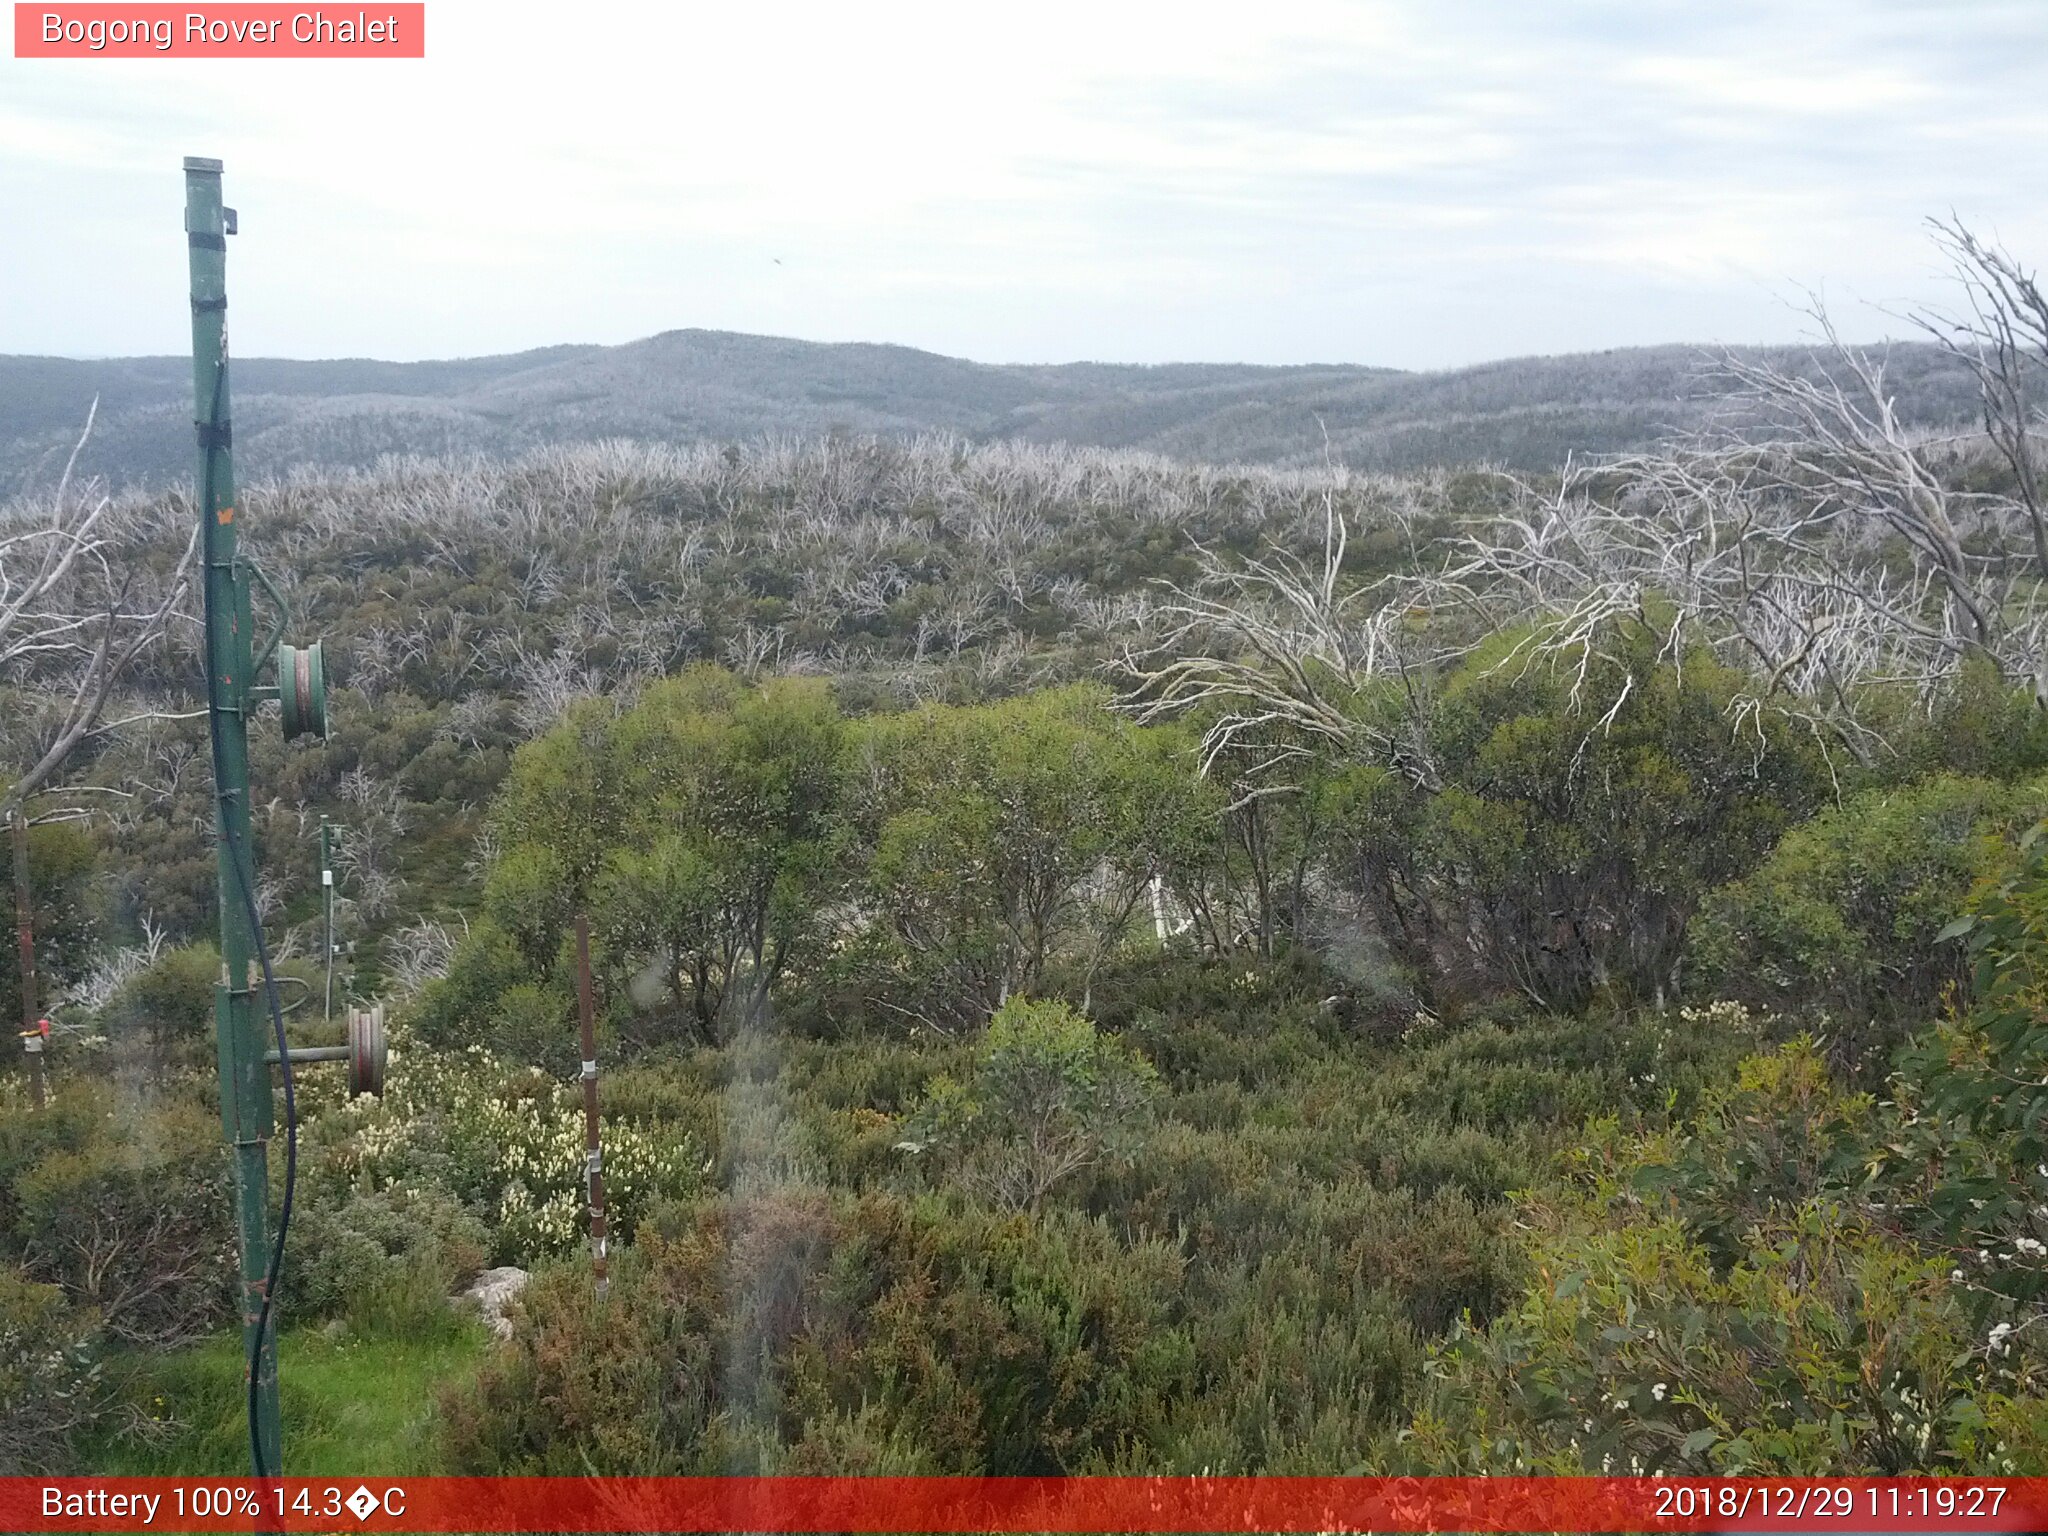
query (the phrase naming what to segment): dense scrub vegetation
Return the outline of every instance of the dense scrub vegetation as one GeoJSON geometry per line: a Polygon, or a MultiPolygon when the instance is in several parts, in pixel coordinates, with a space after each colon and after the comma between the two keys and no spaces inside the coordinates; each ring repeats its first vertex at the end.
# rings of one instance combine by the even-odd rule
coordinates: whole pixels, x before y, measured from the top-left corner
{"type": "MultiPolygon", "coordinates": [[[[2048,1252],[2036,1089],[2048,859],[2048,728],[1988,641],[1906,683],[1869,669],[1825,693],[1808,635],[1758,669],[1694,594],[1503,601],[1455,562],[1545,493],[1569,516],[1634,515],[1627,495],[1488,477],[1215,471],[1095,453],[830,441],[750,450],[581,449],[495,469],[422,464],[255,488],[243,502],[264,554],[336,648],[335,734],[315,752],[257,739],[263,898],[298,1038],[319,1034],[312,829],[324,811],[343,829],[343,992],[397,1003],[389,1095],[344,1103],[333,1076],[307,1072],[283,1359],[350,1393],[349,1351],[435,1363],[434,1412],[405,1431],[431,1465],[464,1471],[2035,1471],[2045,1458],[2037,1323],[2048,1252]],[[583,1232],[572,923],[591,921],[613,1237],[611,1298],[595,1299],[583,1232]],[[487,1341],[445,1298],[489,1264],[532,1269],[509,1339],[487,1341]]],[[[41,1470],[133,1440],[136,1467],[239,1459],[221,1412],[226,1213],[213,1117],[206,768],[193,722],[161,718],[94,738],[64,786],[91,818],[37,828],[31,857],[60,1022],[50,1109],[0,1081],[0,1458],[41,1470]]],[[[177,537],[177,507],[136,497],[112,509],[159,568],[177,537]]],[[[187,637],[133,675],[138,706],[180,703],[187,637]]]]}

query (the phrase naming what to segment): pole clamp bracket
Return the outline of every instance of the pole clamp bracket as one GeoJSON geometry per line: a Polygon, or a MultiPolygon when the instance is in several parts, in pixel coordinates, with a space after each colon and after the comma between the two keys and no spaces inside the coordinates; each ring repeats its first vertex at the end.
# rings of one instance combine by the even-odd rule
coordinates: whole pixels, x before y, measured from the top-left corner
{"type": "Polygon", "coordinates": [[[190,300],[191,309],[195,314],[226,311],[228,299],[223,295],[214,298],[204,299],[195,297],[190,300]]]}
{"type": "Polygon", "coordinates": [[[200,448],[209,451],[227,451],[232,446],[232,422],[213,423],[202,421],[194,422],[200,448]]]}

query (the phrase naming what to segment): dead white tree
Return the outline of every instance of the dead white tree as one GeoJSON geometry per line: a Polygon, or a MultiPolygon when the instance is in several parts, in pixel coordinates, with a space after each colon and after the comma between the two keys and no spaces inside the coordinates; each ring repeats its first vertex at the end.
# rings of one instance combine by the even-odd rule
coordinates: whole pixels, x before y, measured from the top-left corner
{"type": "Polygon", "coordinates": [[[1871,687],[1910,688],[1925,698],[1974,658],[2048,697],[2048,518],[2039,448],[2041,386],[2048,381],[2048,305],[2031,273],[1957,224],[1935,225],[1970,298],[1966,315],[1921,320],[1979,381],[1984,434],[1927,433],[1901,415],[1881,356],[1844,343],[1821,303],[1810,309],[1821,341],[1804,367],[1733,353],[1716,365],[1725,412],[1710,428],[1659,451],[1573,465],[1545,483],[1510,482],[1509,507],[1450,536],[1442,563],[1415,558],[1414,519],[1391,509],[1410,531],[1410,573],[1374,585],[1344,582],[1345,525],[1332,486],[1321,487],[1322,560],[1278,546],[1238,563],[1201,550],[1201,577],[1169,592],[1121,663],[1140,719],[1201,710],[1205,772],[1231,753],[1240,780],[1284,791],[1291,762],[1328,751],[1390,763],[1424,789],[1436,782],[1418,708],[1427,675],[1480,638],[1506,631],[1514,637],[1494,666],[1563,666],[1591,730],[1613,722],[1641,680],[1620,666],[1611,694],[1587,697],[1595,661],[1619,656],[1609,641],[1629,626],[1653,632],[1657,662],[1680,666],[1703,649],[1750,674],[1754,684],[1733,702],[1737,729],[1774,710],[1866,759],[1885,748],[1862,718],[1871,687]],[[1988,441],[2007,475],[1959,475],[1988,441]]]}
{"type": "Polygon", "coordinates": [[[2048,577],[2048,494],[2037,433],[2048,433],[2048,407],[2042,401],[2048,387],[2048,302],[2035,275],[1998,246],[1985,243],[1958,221],[1934,219],[1928,222],[1936,243],[1947,253],[1963,293],[1966,310],[1946,313],[1923,311],[1913,317],[1920,327],[1969,368],[1979,387],[1985,436],[2012,473],[2014,494],[2025,516],[2038,576],[2048,577]]]}
{"type": "Polygon", "coordinates": [[[1379,757],[1421,786],[1435,788],[1439,777],[1418,722],[1427,673],[1424,639],[1396,582],[1355,583],[1342,572],[1349,532],[1333,491],[1325,491],[1320,556],[1301,556],[1277,545],[1238,563],[1199,546],[1200,577],[1192,584],[1165,583],[1142,638],[1126,646],[1116,665],[1131,687],[1124,706],[1141,722],[1204,711],[1200,766],[1205,775],[1223,768],[1255,795],[1292,790],[1279,771],[1323,751],[1379,757]]]}
{"type": "Polygon", "coordinates": [[[1882,357],[1844,343],[1818,300],[1810,308],[1822,342],[1804,369],[1742,354],[1723,357],[1714,371],[1727,390],[1727,414],[1717,426],[1663,451],[1568,468],[1553,487],[1519,486],[1514,510],[1460,537],[1452,564],[1423,585],[1425,605],[1468,607],[1490,624],[1525,626],[1503,666],[1540,657],[1574,666],[1582,683],[1604,635],[1627,623],[1657,628],[1660,659],[1681,663],[1691,647],[1705,647],[1753,673],[1757,686],[1736,704],[1739,714],[1774,709],[1804,720],[1865,758],[1883,741],[1859,722],[1861,695],[1870,685],[1905,686],[1926,697],[1975,657],[2048,700],[2048,512],[2042,501],[2039,392],[2048,364],[2048,306],[2031,274],[1959,225],[1936,222],[1937,238],[1953,257],[1970,302],[1966,316],[1919,316],[1919,323],[1974,372],[1983,401],[1983,435],[1924,432],[1902,419],[1882,357]],[[2005,463],[2006,484],[1957,473],[1988,447],[2005,463]]]}
{"type": "Polygon", "coordinates": [[[48,786],[76,750],[94,734],[129,722],[102,723],[106,705],[132,663],[164,630],[184,594],[196,539],[196,528],[169,576],[158,580],[148,571],[141,546],[110,495],[87,486],[74,492],[75,467],[92,429],[97,400],[52,497],[22,499],[0,513],[0,684],[27,703],[17,717],[35,722],[9,745],[20,753],[12,781],[0,794],[0,822],[13,818],[30,797],[48,786]]]}

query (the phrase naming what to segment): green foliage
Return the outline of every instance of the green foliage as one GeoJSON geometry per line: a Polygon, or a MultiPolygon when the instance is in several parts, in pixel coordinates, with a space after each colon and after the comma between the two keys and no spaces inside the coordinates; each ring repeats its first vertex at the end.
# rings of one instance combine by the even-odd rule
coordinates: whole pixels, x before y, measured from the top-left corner
{"type": "Polygon", "coordinates": [[[1424,1345],[1467,1312],[1487,1318],[1516,1293],[1520,1261],[1505,1225],[1504,1191],[1532,1183],[1570,1125],[1602,1111],[1654,1126],[1690,1109],[1750,1037],[1651,1017],[1517,1017],[1417,1030],[1408,1041],[1362,1037],[1322,1002],[1333,982],[1301,954],[1273,965],[1157,954],[1113,962],[1099,976],[1100,1023],[1051,1003],[1012,1003],[980,1038],[746,1039],[677,1059],[649,1053],[605,1082],[618,1113],[680,1122],[715,1149],[721,1193],[648,1208],[615,1262],[611,1300],[599,1311],[583,1263],[547,1267],[526,1294],[519,1334],[445,1413],[451,1464],[470,1471],[1322,1471],[1384,1464],[1420,1382],[1424,1345]],[[960,1154],[1026,1148],[1034,1125],[1071,1135],[1073,1112],[1126,1072],[1150,1082],[1146,1116],[1104,1139],[1121,1155],[1097,1155],[1019,1210],[1004,1181],[958,1179],[960,1154]],[[905,1158],[906,1123],[962,1137],[905,1158]]]}
{"type": "Polygon", "coordinates": [[[489,1044],[497,1035],[501,999],[514,988],[527,983],[532,971],[513,934],[487,916],[470,926],[455,951],[445,975],[428,984],[409,1011],[409,1022],[423,1046],[437,1050],[489,1044]]]}
{"type": "Polygon", "coordinates": [[[101,1012],[99,1023],[116,1047],[141,1045],[158,1065],[211,1063],[214,1052],[215,989],[221,967],[218,952],[211,944],[194,944],[170,951],[122,983],[101,1012]]]}
{"type": "Polygon", "coordinates": [[[765,1018],[772,989],[787,967],[804,962],[818,939],[821,912],[843,885],[842,767],[846,730],[828,690],[814,681],[786,679],[748,690],[728,674],[704,668],[656,686],[618,723],[611,740],[624,806],[609,832],[610,849],[596,895],[610,945],[657,968],[703,1040],[713,1041],[765,1018]]]}
{"type": "Polygon", "coordinates": [[[31,1115],[51,1123],[0,1133],[9,1174],[4,1203],[12,1222],[0,1240],[32,1278],[59,1286],[72,1304],[93,1310],[107,1335],[122,1342],[161,1345],[198,1336],[228,1316],[228,1279],[232,1272],[225,1155],[215,1117],[189,1102],[125,1103],[91,1085],[67,1086],[55,1097],[53,1110],[0,1115],[0,1125],[31,1115]]]}
{"type": "Polygon", "coordinates": [[[1692,927],[1691,950],[1698,989],[1783,1011],[1801,1007],[1827,1011],[1835,1059],[1853,1072],[1883,1065],[1899,1037],[1899,1021],[1916,1022],[1932,1012],[1946,990],[1967,980],[1963,946],[1940,938],[1942,930],[1963,908],[1974,885],[2010,866],[2016,834],[2048,810],[2048,780],[2014,784],[1940,776],[1910,786],[1864,790],[1791,831],[1753,874],[1714,893],[1692,927]]]}
{"type": "Polygon", "coordinates": [[[1872,1112],[1830,1085],[1821,1055],[1805,1040],[1746,1066],[1738,1082],[1710,1103],[1698,1134],[1633,1140],[1607,1125],[1578,1154],[1569,1185],[1518,1202],[1533,1278],[1521,1301],[1484,1330],[1463,1327],[1435,1359],[1432,1397],[1416,1423],[1412,1450],[1434,1471],[1702,1475],[1885,1475],[2009,1470],[2012,1375],[1984,1356],[1945,1260],[1914,1246],[1840,1191],[1832,1179],[1851,1130],[1872,1112]]]}
{"type": "Polygon", "coordinates": [[[1921,708],[1919,700],[1907,697],[1874,697],[1868,701],[1874,728],[1882,732],[1897,759],[1884,765],[1887,776],[1899,782],[1946,773],[1967,778],[2007,780],[2037,775],[2048,768],[2048,714],[2037,701],[2031,686],[2019,686],[2000,675],[1988,658],[1968,659],[1932,700],[1931,708],[1921,708]]]}
{"type": "Polygon", "coordinates": [[[1992,1329],[1993,1353],[2002,1358],[2028,1343],[2048,1301],[2048,1098],[2040,1063],[2048,1049],[2048,837],[2038,825],[2023,838],[2017,866],[1979,891],[1971,915],[1951,926],[1968,934],[1973,960],[1975,1005],[1906,1047],[1894,1085],[1898,1123],[1870,1154],[1872,1182],[1921,1213],[1922,1236],[1951,1254],[1976,1318],[1992,1329]]]}
{"type": "Polygon", "coordinates": [[[954,1178],[979,1197],[1003,1208],[1036,1210],[1055,1187],[1104,1159],[1130,1158],[1152,1106],[1157,1075],[1149,1062],[1125,1045],[1099,1033],[1087,1019],[1057,1002],[1031,1002],[1020,998],[1010,1001],[993,1016],[977,1050],[971,1077],[963,1083],[942,1075],[930,1083],[925,1102],[906,1120],[904,1147],[915,1152],[934,1151],[954,1178]]]}
{"type": "Polygon", "coordinates": [[[1465,1335],[1437,1363],[1444,1380],[1417,1428],[1417,1448],[1431,1466],[1445,1471],[1707,1475],[1886,1475],[2004,1470],[1988,1434],[1968,1326],[1939,1261],[1921,1256],[1839,1204],[1816,1200],[1751,1229],[1743,1262],[1719,1274],[1677,1221],[1632,1215],[1626,1228],[1606,1205],[1530,1213],[1542,1225],[1532,1255],[1544,1278],[1519,1307],[1481,1336],[1465,1335]]]}
{"type": "Polygon", "coordinates": [[[103,1411],[105,1395],[99,1360],[101,1340],[92,1313],[72,1307],[60,1287],[34,1282],[18,1266],[0,1260],[0,1476],[62,1473],[74,1470],[72,1438],[96,1422],[103,1411]]]}
{"type": "Polygon", "coordinates": [[[614,1024],[634,1043],[682,1036],[716,1045],[788,1001],[811,1030],[843,1029],[847,1016],[955,1030],[978,1024],[1008,995],[1060,985],[1084,998],[1100,966],[1132,937],[1150,876],[1192,872],[1217,834],[1215,794],[1197,781],[1180,733],[1137,731],[1110,713],[1100,691],[1065,688],[975,707],[935,707],[847,723],[824,687],[794,678],[748,687],[730,674],[704,668],[655,686],[615,720],[586,707],[521,752],[492,821],[502,841],[484,892],[487,912],[418,1010],[424,1037],[533,1054],[547,1007],[566,1009],[559,962],[573,913],[589,906],[614,1024]]]}
{"type": "Polygon", "coordinates": [[[1085,979],[1123,932],[1152,868],[1148,840],[1182,831],[1166,804],[1187,771],[1146,750],[1138,733],[1109,714],[1101,691],[1077,688],[1044,692],[974,708],[933,708],[871,721],[863,732],[858,814],[871,843],[866,894],[882,919],[865,936],[860,956],[895,1008],[943,1029],[980,1022],[1008,994],[1040,991],[1049,964],[1064,955],[1085,979]]]}
{"type": "Polygon", "coordinates": [[[490,869],[485,892],[485,908],[500,930],[513,937],[530,965],[543,969],[551,965],[575,913],[588,905],[591,890],[618,835],[624,800],[610,741],[611,716],[600,700],[585,700],[570,709],[554,729],[521,747],[491,817],[506,846],[490,869]]]}
{"type": "Polygon", "coordinates": [[[645,1233],[620,1263],[610,1304],[601,1311],[589,1300],[587,1279],[563,1270],[537,1279],[527,1310],[534,1321],[446,1410],[453,1463],[469,1471],[880,1471],[1047,1473],[1111,1468],[1193,1389],[1195,1367],[1175,1298],[1181,1262],[1166,1244],[1120,1245],[1102,1224],[1066,1213],[1004,1218],[874,1197],[856,1202],[795,1186],[706,1206],[670,1233],[645,1233]]]}
{"type": "Polygon", "coordinates": [[[294,1219],[291,1310],[299,1318],[345,1317],[354,1332],[380,1338],[431,1341],[455,1336],[463,1325],[448,1304],[448,1296],[485,1265],[491,1240],[482,1223],[444,1189],[387,1186],[366,1191],[335,1191],[327,1198],[310,1198],[294,1219]]]}
{"type": "Polygon", "coordinates": [[[1536,660],[1518,654],[1528,635],[1497,635],[1446,682],[1426,728],[1445,783],[1431,794],[1390,773],[1364,772],[1340,787],[1336,833],[1339,868],[1411,960],[1430,963],[1457,990],[1508,988],[1553,1007],[1577,1007],[1600,995],[1672,997],[1678,989],[1687,925],[1704,895],[1761,860],[1786,829],[1818,805],[1829,783],[1814,743],[1782,724],[1736,710],[1748,681],[1704,653],[1687,654],[1681,667],[1660,658],[1662,637],[1646,625],[1621,627],[1582,659],[1536,660]]]}
{"type": "MultiPolygon", "coordinates": [[[[388,1085],[383,1098],[359,1097],[307,1123],[304,1135],[303,1199],[328,1211],[322,1226],[347,1249],[352,1228],[400,1255],[454,1270],[471,1263],[475,1225],[457,1220],[441,1203],[452,1197],[489,1236],[490,1257],[499,1262],[525,1263],[573,1248],[585,1232],[585,1130],[579,1093],[536,1068],[506,1065],[476,1045],[452,1054],[413,1049],[403,1032],[393,1033],[388,1085]],[[404,1212],[427,1224],[426,1234],[410,1232],[404,1212]]],[[[648,1127],[614,1119],[604,1127],[606,1195],[615,1231],[629,1235],[643,1208],[692,1193],[701,1177],[702,1155],[684,1126],[648,1127]]],[[[316,1305],[332,1305],[341,1295],[331,1285],[316,1294],[316,1305]]]]}
{"type": "MultiPolygon", "coordinates": [[[[66,986],[82,974],[91,959],[96,927],[91,887],[98,852],[88,830],[74,822],[54,822],[30,827],[27,842],[40,1013],[51,1012],[66,986]]],[[[12,1023],[22,1018],[20,955],[13,941],[11,898],[5,906],[9,917],[8,943],[0,946],[0,1018],[12,1023]]],[[[12,872],[15,845],[9,828],[0,823],[0,866],[12,872]]]]}
{"type": "MultiPolygon", "coordinates": [[[[504,842],[485,889],[492,926],[456,963],[460,979],[429,1011],[475,1017],[480,1005],[500,1008],[517,974],[499,936],[511,938],[535,982],[549,980],[576,912],[593,911],[611,977],[642,1011],[660,1013],[710,1043],[765,1017],[772,989],[787,967],[804,962],[818,938],[820,915],[844,881],[840,816],[844,727],[828,691],[816,683],[785,679],[751,690],[726,673],[705,667],[651,687],[637,706],[614,720],[594,703],[579,707],[549,734],[521,748],[492,820],[504,842]],[[490,1005],[476,994],[486,977],[500,985],[490,1005]]],[[[444,1038],[465,1033],[456,1016],[431,1026],[444,1038]]],[[[545,1005],[535,997],[517,1004],[522,1017],[545,1005]]]]}

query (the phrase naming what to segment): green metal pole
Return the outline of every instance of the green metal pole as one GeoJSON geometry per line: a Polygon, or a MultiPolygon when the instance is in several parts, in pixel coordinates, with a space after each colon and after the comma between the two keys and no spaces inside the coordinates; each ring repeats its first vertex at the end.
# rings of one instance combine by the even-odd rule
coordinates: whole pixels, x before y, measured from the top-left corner
{"type": "Polygon", "coordinates": [[[243,884],[250,873],[250,807],[247,728],[253,705],[251,583],[237,558],[225,290],[225,237],[230,221],[221,199],[221,162],[189,157],[184,162],[192,312],[195,412],[200,438],[199,497],[208,621],[206,653],[215,775],[218,899],[222,971],[215,995],[222,1126],[233,1149],[245,1359],[255,1357],[257,1476],[281,1473],[281,1440],[273,1328],[258,1328],[270,1256],[267,1150],[274,1123],[265,1039],[257,1008],[256,945],[243,884]]]}

